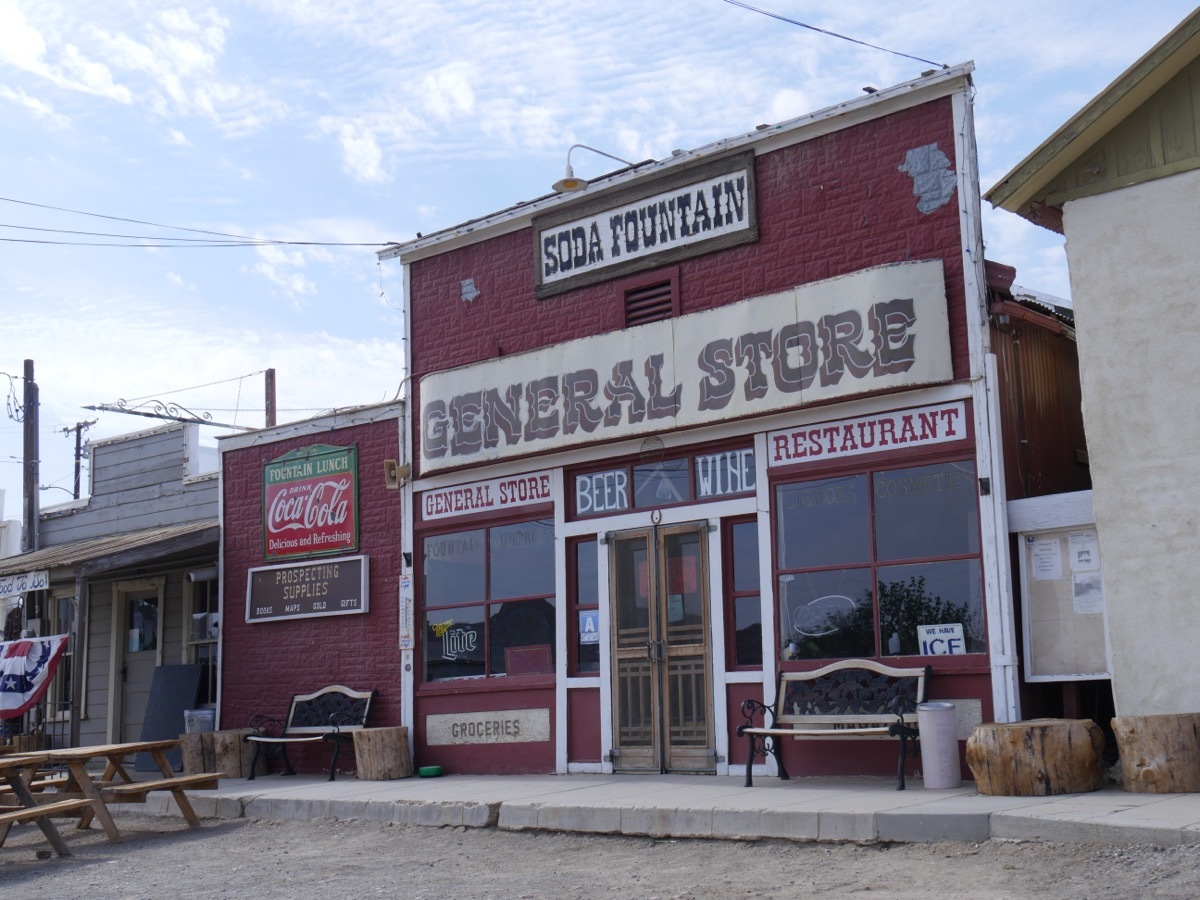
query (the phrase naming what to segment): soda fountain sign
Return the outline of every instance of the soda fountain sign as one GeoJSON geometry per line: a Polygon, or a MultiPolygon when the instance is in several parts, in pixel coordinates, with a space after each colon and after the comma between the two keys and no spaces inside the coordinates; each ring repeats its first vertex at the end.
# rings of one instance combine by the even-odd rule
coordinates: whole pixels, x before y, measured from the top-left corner
{"type": "Polygon", "coordinates": [[[294,451],[267,463],[264,468],[264,556],[269,559],[344,553],[358,548],[357,457],[356,447],[314,446],[294,451]]]}

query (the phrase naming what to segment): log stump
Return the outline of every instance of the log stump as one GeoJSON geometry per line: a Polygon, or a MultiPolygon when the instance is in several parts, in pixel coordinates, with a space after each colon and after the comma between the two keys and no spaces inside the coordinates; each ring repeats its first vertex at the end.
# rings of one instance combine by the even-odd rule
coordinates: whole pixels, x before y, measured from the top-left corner
{"type": "Polygon", "coordinates": [[[1100,759],[1103,746],[1103,735],[1098,725],[1089,719],[1035,719],[1016,723],[986,723],[976,726],[966,744],[966,758],[980,794],[999,796],[1042,796],[1096,791],[1104,785],[1100,759]]]}
{"type": "Polygon", "coordinates": [[[361,780],[389,780],[410,777],[412,773],[412,763],[408,740],[408,729],[404,727],[383,727],[379,728],[363,728],[354,732],[354,742],[357,778],[361,780]]]}
{"type": "Polygon", "coordinates": [[[1143,793],[1181,793],[1200,792],[1200,712],[1143,716],[1118,716],[1111,720],[1118,746],[1122,784],[1125,791],[1143,793]]]}
{"type": "MultiPolygon", "coordinates": [[[[249,777],[253,748],[242,740],[246,734],[252,733],[252,729],[244,728],[181,735],[182,741],[181,747],[184,773],[189,774],[219,772],[230,778],[249,777]]],[[[265,759],[260,762],[260,774],[265,773],[265,759]]]]}

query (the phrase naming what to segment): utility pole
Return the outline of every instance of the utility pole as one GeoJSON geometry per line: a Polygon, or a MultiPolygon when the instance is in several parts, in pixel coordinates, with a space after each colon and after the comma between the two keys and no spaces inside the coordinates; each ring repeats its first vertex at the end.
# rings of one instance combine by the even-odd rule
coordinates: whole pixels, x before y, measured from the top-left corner
{"type": "Polygon", "coordinates": [[[61,429],[63,434],[69,436],[73,431],[75,436],[74,475],[73,498],[77,500],[80,498],[81,486],[82,432],[94,425],[99,420],[88,420],[83,422],[78,422],[73,426],[66,426],[61,429]]]}
{"type": "Polygon", "coordinates": [[[34,360],[25,359],[24,367],[23,432],[24,436],[23,493],[23,515],[24,523],[22,543],[23,552],[38,550],[40,545],[39,470],[40,461],[38,437],[39,411],[38,387],[34,379],[34,360]]]}
{"type": "Polygon", "coordinates": [[[269,428],[273,427],[277,424],[276,417],[276,381],[275,377],[276,373],[274,368],[268,368],[265,372],[265,427],[269,428]]]}

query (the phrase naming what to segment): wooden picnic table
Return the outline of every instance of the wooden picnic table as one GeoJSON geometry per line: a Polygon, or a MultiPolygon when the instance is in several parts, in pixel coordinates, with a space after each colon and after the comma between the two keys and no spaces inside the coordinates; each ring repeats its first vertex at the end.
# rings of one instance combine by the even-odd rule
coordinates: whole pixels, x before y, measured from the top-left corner
{"type": "Polygon", "coordinates": [[[144,803],[148,794],[157,791],[170,791],[181,813],[192,828],[201,824],[183,789],[212,789],[217,787],[221,773],[204,773],[176,776],[165,754],[180,744],[180,739],[170,739],[54,749],[15,757],[27,759],[36,756],[41,767],[66,766],[67,776],[53,785],[54,791],[45,790],[37,796],[47,800],[85,800],[77,828],[86,830],[94,817],[99,821],[110,841],[119,843],[121,836],[108,808],[112,803],[144,803]],[[129,757],[142,752],[149,753],[161,774],[157,777],[135,780],[126,769],[125,762],[129,757]],[[102,774],[96,775],[88,772],[88,764],[101,760],[106,764],[102,774]]]}
{"type": "Polygon", "coordinates": [[[51,820],[52,816],[92,809],[95,801],[85,797],[54,799],[44,803],[29,789],[29,783],[40,768],[45,765],[45,756],[40,754],[8,754],[0,756],[0,776],[8,789],[4,798],[0,799],[0,847],[4,844],[12,825],[30,820],[36,823],[59,856],[72,856],[57,828],[51,820]]]}

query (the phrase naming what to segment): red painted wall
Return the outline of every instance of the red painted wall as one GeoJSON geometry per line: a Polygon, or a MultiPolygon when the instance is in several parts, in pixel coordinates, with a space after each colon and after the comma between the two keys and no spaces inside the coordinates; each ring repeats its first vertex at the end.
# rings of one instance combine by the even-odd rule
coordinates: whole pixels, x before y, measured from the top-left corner
{"type": "MultiPolygon", "coordinates": [[[[955,152],[951,100],[946,98],[755,158],[759,241],[680,261],[681,315],[872,267],[906,260],[943,259],[956,380],[968,375],[966,323],[958,193],[932,213],[919,213],[911,176],[899,170],[909,149],[934,143],[954,164],[955,152]]],[[[419,434],[419,379],[423,374],[622,328],[623,306],[614,280],[536,300],[532,229],[523,229],[413,263],[410,269],[414,434],[419,434]],[[473,278],[480,295],[470,303],[461,300],[461,280],[473,278]]]]}
{"type": "MultiPolygon", "coordinates": [[[[222,472],[224,568],[221,728],[244,728],[252,714],[286,717],[292,694],[312,691],[331,684],[378,691],[368,722],[371,727],[399,725],[401,707],[398,626],[398,579],[400,572],[401,494],[384,486],[384,460],[401,458],[396,418],[224,452],[222,472]],[[315,444],[358,447],[359,553],[368,556],[369,609],[366,613],[248,624],[245,620],[247,569],[270,564],[263,557],[263,466],[272,459],[315,444]]],[[[331,750],[323,743],[312,748],[301,744],[289,749],[289,757],[298,772],[318,773],[328,766],[331,750]]],[[[338,768],[353,769],[354,754],[343,752],[338,768]]]]}

